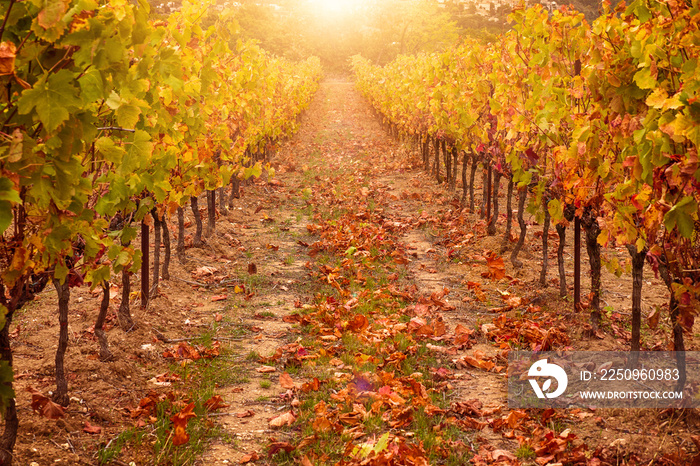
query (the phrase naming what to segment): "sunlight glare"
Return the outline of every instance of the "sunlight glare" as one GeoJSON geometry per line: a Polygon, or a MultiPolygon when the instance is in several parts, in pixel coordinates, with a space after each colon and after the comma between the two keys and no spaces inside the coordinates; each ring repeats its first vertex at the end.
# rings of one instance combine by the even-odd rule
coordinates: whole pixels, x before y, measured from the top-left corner
{"type": "Polygon", "coordinates": [[[359,0],[311,0],[311,4],[316,8],[318,8],[326,14],[336,16],[344,16],[350,14],[355,9],[359,2],[359,0]]]}

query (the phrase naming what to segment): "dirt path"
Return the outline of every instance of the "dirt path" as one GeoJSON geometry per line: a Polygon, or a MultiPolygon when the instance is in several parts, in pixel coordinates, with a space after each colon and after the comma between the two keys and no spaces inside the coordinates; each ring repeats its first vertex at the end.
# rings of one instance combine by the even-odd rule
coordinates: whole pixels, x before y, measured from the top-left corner
{"type": "Polygon", "coordinates": [[[328,175],[361,179],[368,176],[374,154],[385,159],[398,148],[371,116],[366,104],[354,90],[351,81],[328,81],[323,83],[311,107],[303,117],[299,132],[283,146],[273,161],[280,186],[275,186],[273,196],[268,196],[271,184],[265,183],[250,187],[252,199],[262,199],[262,204],[245,206],[248,192],[241,198],[242,210],[257,211],[251,218],[249,225],[238,238],[249,255],[249,262],[257,264],[257,275],[264,278],[260,283],[254,299],[232,307],[241,324],[260,328],[255,337],[242,341],[233,348],[238,359],[247,357],[255,362],[246,368],[247,381],[223,389],[230,414],[221,416],[225,437],[231,441],[215,443],[203,458],[204,464],[234,464],[256,452],[261,452],[272,437],[278,440],[292,440],[293,435],[271,430],[268,421],[289,406],[290,399],[279,383],[280,369],[268,375],[257,373],[256,361],[250,354],[271,357],[279,347],[288,352],[296,340],[292,325],[283,321],[299,306],[310,302],[318,286],[309,275],[307,245],[315,240],[308,233],[306,225],[312,223],[315,211],[314,192],[323,181],[328,182],[328,175]],[[253,410],[254,416],[241,418],[237,416],[253,410]]]}

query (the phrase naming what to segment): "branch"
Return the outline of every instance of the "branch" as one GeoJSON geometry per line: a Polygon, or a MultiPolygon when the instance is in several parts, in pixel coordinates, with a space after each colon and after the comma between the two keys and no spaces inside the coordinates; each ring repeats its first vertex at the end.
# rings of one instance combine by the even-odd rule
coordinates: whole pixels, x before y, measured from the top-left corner
{"type": "Polygon", "coordinates": [[[13,6],[16,0],[11,0],[5,16],[1,27],[0,28],[0,41],[2,40],[2,36],[3,34],[13,6]]]}
{"type": "Polygon", "coordinates": [[[99,127],[96,129],[100,130],[104,130],[121,131],[135,133],[136,129],[131,129],[119,127],[112,126],[108,126],[106,127],[99,127]]]}
{"type": "Polygon", "coordinates": [[[210,285],[208,284],[192,281],[184,279],[177,277],[172,277],[176,280],[178,280],[191,285],[196,286],[205,287],[209,287],[210,285]]]}

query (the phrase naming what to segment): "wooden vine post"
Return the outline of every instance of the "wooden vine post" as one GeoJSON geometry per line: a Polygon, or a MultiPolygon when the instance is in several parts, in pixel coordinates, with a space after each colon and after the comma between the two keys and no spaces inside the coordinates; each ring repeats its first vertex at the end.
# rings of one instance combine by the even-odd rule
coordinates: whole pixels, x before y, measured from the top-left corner
{"type": "Polygon", "coordinates": [[[492,167],[490,163],[488,163],[486,182],[486,197],[485,195],[486,203],[486,217],[487,225],[491,220],[491,201],[490,203],[491,195],[491,187],[492,171],[492,167]]]}
{"type": "Polygon", "coordinates": [[[580,305],[581,299],[580,292],[581,288],[580,271],[580,265],[581,259],[580,255],[581,243],[581,231],[580,218],[577,216],[574,221],[574,311],[576,312],[580,311],[580,305]]]}
{"type": "Polygon", "coordinates": [[[141,224],[141,249],[142,253],[141,274],[141,308],[146,309],[148,305],[149,297],[149,244],[150,240],[149,235],[149,227],[144,219],[141,224]]]}

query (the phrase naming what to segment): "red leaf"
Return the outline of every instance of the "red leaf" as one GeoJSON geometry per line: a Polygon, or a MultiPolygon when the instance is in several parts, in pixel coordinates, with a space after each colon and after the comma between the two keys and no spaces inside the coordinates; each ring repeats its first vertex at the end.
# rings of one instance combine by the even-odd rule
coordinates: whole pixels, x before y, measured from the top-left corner
{"type": "Polygon", "coordinates": [[[223,402],[221,395],[216,395],[211,397],[211,398],[204,402],[204,405],[208,411],[213,411],[230,406],[223,402]]]}
{"type": "Polygon", "coordinates": [[[45,417],[49,419],[57,419],[61,418],[65,416],[65,408],[57,404],[50,400],[44,405],[40,413],[45,417]]]}
{"type": "Polygon", "coordinates": [[[195,405],[193,401],[181,411],[170,418],[174,425],[173,445],[177,446],[185,444],[189,441],[189,434],[185,431],[190,418],[197,416],[193,412],[193,411],[195,405]]]}
{"type": "Polygon", "coordinates": [[[58,419],[65,416],[65,409],[61,406],[55,403],[36,389],[30,386],[25,389],[32,394],[32,399],[31,406],[34,411],[50,419],[58,419]]]}
{"type": "Polygon", "coordinates": [[[318,391],[320,387],[320,382],[318,378],[315,378],[310,382],[303,383],[301,389],[304,393],[307,393],[311,391],[318,391]]]}
{"type": "Polygon", "coordinates": [[[96,426],[91,424],[87,421],[85,421],[85,425],[83,431],[90,434],[99,434],[102,432],[102,428],[100,426],[96,426]]]}

